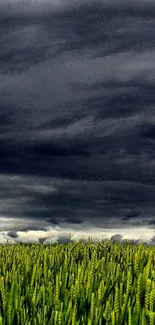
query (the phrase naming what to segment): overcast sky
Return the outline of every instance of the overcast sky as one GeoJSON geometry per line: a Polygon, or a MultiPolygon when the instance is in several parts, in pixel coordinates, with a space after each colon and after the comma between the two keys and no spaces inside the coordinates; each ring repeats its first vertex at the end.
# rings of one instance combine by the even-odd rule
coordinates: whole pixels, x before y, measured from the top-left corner
{"type": "Polygon", "coordinates": [[[94,240],[110,238],[121,241],[126,238],[135,240],[149,240],[153,245],[155,241],[155,5],[154,0],[65,0],[0,0],[0,242],[38,241],[43,242],[65,240],[71,231],[74,241],[92,236],[94,240]]]}

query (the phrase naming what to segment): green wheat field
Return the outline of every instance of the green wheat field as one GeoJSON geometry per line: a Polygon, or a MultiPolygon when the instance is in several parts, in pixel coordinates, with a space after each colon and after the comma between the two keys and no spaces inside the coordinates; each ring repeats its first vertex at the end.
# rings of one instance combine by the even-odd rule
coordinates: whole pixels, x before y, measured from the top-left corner
{"type": "Polygon", "coordinates": [[[70,241],[68,244],[55,244],[51,245],[33,244],[26,244],[0,245],[0,324],[10,325],[14,324],[19,325],[112,325],[143,325],[147,324],[151,325],[155,324],[155,247],[147,246],[142,243],[136,246],[126,241],[123,245],[111,241],[105,242],[103,240],[99,243],[92,243],[91,237],[86,244],[81,241],[75,242],[70,241]]]}

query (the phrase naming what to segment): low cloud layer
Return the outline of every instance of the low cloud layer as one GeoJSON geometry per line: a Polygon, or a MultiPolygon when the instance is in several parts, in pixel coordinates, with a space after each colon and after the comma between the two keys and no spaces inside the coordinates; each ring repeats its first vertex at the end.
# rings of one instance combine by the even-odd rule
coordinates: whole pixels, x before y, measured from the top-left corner
{"type": "Polygon", "coordinates": [[[51,240],[51,236],[61,237],[61,231],[72,232],[80,238],[85,226],[84,237],[89,231],[98,237],[100,229],[108,229],[108,236],[121,239],[127,236],[132,237],[135,228],[134,240],[139,240],[145,231],[145,236],[149,241],[153,237],[155,218],[155,175],[154,171],[155,165],[155,115],[154,111],[155,93],[154,43],[155,35],[155,12],[153,0],[141,1],[84,1],[19,1],[4,0],[0,4],[0,225],[1,243],[9,238],[15,241],[51,240]],[[51,232],[56,230],[56,236],[51,232]]]}

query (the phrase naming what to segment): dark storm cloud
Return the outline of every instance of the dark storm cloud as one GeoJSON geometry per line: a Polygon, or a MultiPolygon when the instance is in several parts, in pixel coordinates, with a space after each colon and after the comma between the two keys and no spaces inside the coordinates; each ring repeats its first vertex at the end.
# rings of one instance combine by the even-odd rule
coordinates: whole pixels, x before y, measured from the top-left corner
{"type": "MultiPolygon", "coordinates": [[[[16,1],[6,0],[0,2],[0,181],[0,189],[2,230],[8,231],[7,235],[15,239],[23,235],[17,232],[24,232],[28,241],[31,236],[41,242],[48,241],[50,236],[59,237],[54,233],[46,233],[47,226],[56,227],[71,225],[77,229],[82,229],[84,221],[91,221],[100,226],[115,228],[116,224],[121,228],[123,222],[129,227],[133,225],[154,226],[155,166],[155,115],[154,111],[155,93],[155,69],[154,65],[155,51],[154,45],[155,33],[155,12],[154,1],[122,1],[68,1],[16,1]],[[10,230],[6,218],[14,218],[9,220],[10,230]],[[115,224],[110,220],[115,217],[115,224]]],[[[112,239],[121,241],[124,235],[117,230],[112,239]]],[[[61,234],[62,240],[66,240],[66,234],[61,234]]]]}
{"type": "Polygon", "coordinates": [[[74,224],[79,224],[83,223],[83,221],[78,219],[75,218],[77,217],[72,216],[74,217],[70,217],[66,219],[66,222],[74,224]]]}
{"type": "Polygon", "coordinates": [[[142,125],[141,126],[141,130],[140,128],[141,134],[141,136],[147,139],[154,140],[155,138],[155,124],[150,124],[146,123],[142,125]]]}
{"type": "MultiPolygon", "coordinates": [[[[5,186],[3,184],[2,192],[3,204],[1,207],[1,213],[9,215],[34,219],[35,218],[39,220],[39,223],[35,224],[27,224],[25,230],[35,230],[40,229],[40,225],[45,230],[46,223],[41,225],[40,220],[43,219],[54,225],[58,225],[62,221],[66,220],[66,222],[80,224],[84,220],[99,220],[103,213],[106,217],[115,215],[121,217],[125,212],[120,211],[125,208],[127,213],[128,209],[132,209],[136,204],[137,210],[139,207],[142,216],[145,212],[145,207],[148,205],[153,208],[154,206],[154,187],[141,184],[109,181],[105,182],[71,181],[60,180],[55,183],[54,179],[52,180],[44,179],[44,185],[42,184],[42,180],[38,181],[33,178],[19,178],[18,182],[9,176],[7,182],[4,176],[5,186]],[[9,188],[9,184],[14,184],[13,191],[9,188]],[[7,200],[3,198],[7,195],[7,200]],[[35,181],[37,185],[33,185],[35,181]]],[[[136,216],[128,212],[128,216],[131,218],[136,216]]]]}
{"type": "Polygon", "coordinates": [[[6,234],[10,237],[13,238],[18,238],[18,236],[16,232],[14,231],[10,231],[6,234]]]}
{"type": "Polygon", "coordinates": [[[111,239],[112,241],[118,243],[116,242],[121,242],[122,240],[122,236],[119,234],[117,234],[111,237],[111,239]]]}
{"type": "Polygon", "coordinates": [[[134,219],[140,216],[140,212],[136,211],[130,211],[126,216],[121,219],[123,220],[127,220],[125,221],[132,219],[130,218],[134,218],[134,219]]]}
{"type": "Polygon", "coordinates": [[[37,143],[36,143],[32,149],[32,152],[37,155],[37,154],[43,156],[47,157],[46,156],[50,157],[55,156],[61,157],[66,156],[88,156],[88,154],[86,151],[82,151],[81,149],[77,147],[78,148],[65,148],[65,147],[54,144],[52,144],[50,140],[49,142],[45,141],[47,142],[37,143]]]}
{"type": "Polygon", "coordinates": [[[64,52],[71,51],[75,52],[80,50],[82,55],[82,51],[94,51],[94,57],[101,57],[111,53],[115,54],[131,50],[142,51],[153,47],[155,21],[153,12],[148,5],[144,8],[143,3],[139,3],[137,7],[135,3],[127,3],[123,7],[123,3],[117,1],[111,5],[104,2],[90,2],[89,7],[87,2],[73,2],[69,11],[67,4],[63,7],[61,2],[57,5],[52,2],[49,9],[46,1],[44,3],[33,2],[29,1],[24,6],[24,4],[19,7],[12,3],[12,10],[7,10],[6,3],[1,5],[1,35],[1,55],[0,59],[2,71],[7,72],[18,73],[24,69],[28,69],[29,66],[54,58],[64,52]],[[141,17],[142,13],[146,14],[148,10],[153,17],[141,17]],[[134,9],[131,15],[131,9],[134,9]],[[3,19],[6,15],[6,20],[3,19]]]}

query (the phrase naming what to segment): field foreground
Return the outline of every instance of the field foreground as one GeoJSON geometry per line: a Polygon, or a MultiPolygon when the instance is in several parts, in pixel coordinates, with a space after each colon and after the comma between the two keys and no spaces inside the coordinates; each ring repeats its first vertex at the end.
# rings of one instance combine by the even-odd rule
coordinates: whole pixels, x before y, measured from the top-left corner
{"type": "Polygon", "coordinates": [[[47,245],[35,244],[28,244],[0,245],[0,325],[102,325],[151,325],[155,324],[155,247],[144,246],[142,242],[138,247],[127,242],[123,245],[111,241],[94,244],[90,238],[87,244],[80,241],[76,243],[47,245]]]}

